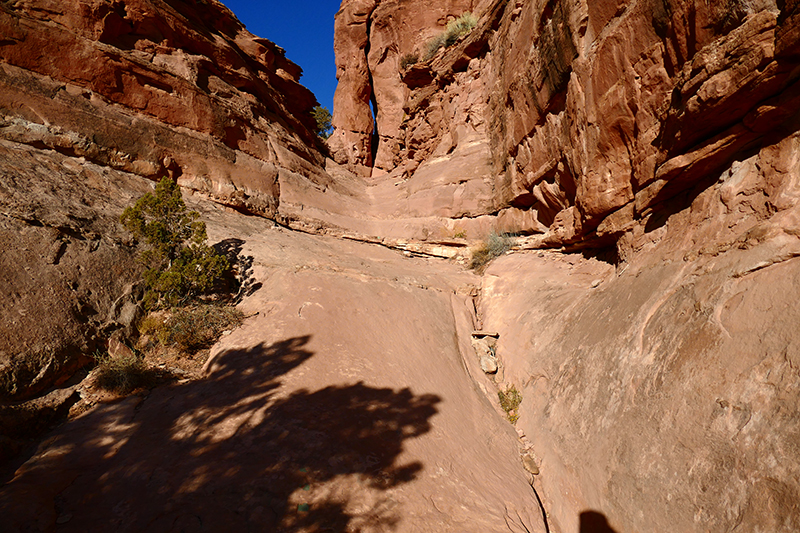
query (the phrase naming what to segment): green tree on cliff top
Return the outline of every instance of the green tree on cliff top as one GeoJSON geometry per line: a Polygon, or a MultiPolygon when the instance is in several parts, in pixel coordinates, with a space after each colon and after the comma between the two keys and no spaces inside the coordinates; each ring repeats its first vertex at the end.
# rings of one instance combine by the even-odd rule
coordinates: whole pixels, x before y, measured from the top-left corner
{"type": "Polygon", "coordinates": [[[326,108],[322,106],[316,106],[312,111],[312,115],[316,122],[316,132],[321,138],[326,139],[331,135],[332,129],[332,117],[330,111],[326,108]]]}

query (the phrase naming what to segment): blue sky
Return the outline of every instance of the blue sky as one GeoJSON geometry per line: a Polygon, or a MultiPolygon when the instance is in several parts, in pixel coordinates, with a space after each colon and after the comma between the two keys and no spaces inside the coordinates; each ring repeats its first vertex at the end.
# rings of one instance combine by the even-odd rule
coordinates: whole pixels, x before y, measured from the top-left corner
{"type": "Polygon", "coordinates": [[[340,6],[340,0],[273,0],[269,1],[257,0],[221,0],[253,34],[271,40],[286,50],[287,57],[302,68],[304,72],[300,82],[315,94],[320,104],[332,111],[333,95],[336,85],[333,46],[333,36],[334,16],[340,6]]]}

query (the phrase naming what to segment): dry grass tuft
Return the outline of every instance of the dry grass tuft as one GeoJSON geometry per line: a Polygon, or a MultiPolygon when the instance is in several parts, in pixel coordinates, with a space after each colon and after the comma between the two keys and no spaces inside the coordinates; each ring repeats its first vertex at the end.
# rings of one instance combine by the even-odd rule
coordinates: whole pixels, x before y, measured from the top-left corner
{"type": "Polygon", "coordinates": [[[491,232],[486,241],[472,251],[472,255],[469,268],[482,273],[491,261],[503,254],[511,248],[513,244],[512,238],[505,236],[501,236],[491,232]]]}
{"type": "Polygon", "coordinates": [[[140,333],[154,335],[163,346],[175,346],[184,351],[192,352],[209,347],[214,344],[225,330],[229,330],[239,326],[242,322],[244,317],[241,311],[234,307],[220,305],[206,304],[173,310],[165,316],[152,314],[143,320],[140,326],[140,333]]]}
{"type": "Polygon", "coordinates": [[[513,384],[507,387],[505,391],[498,391],[498,395],[501,407],[506,413],[508,420],[513,424],[517,422],[519,416],[517,411],[522,401],[521,393],[520,393],[513,384]]]}
{"type": "Polygon", "coordinates": [[[461,37],[470,33],[477,24],[477,19],[472,13],[466,12],[456,19],[448,23],[445,30],[425,43],[424,50],[423,60],[427,61],[433,57],[437,53],[440,48],[446,48],[451,46],[458,41],[461,37]]]}
{"type": "Polygon", "coordinates": [[[96,384],[99,388],[121,394],[127,394],[137,389],[144,388],[149,388],[155,385],[157,380],[156,373],[150,370],[144,360],[133,353],[114,356],[107,354],[94,355],[98,365],[96,384]]]}

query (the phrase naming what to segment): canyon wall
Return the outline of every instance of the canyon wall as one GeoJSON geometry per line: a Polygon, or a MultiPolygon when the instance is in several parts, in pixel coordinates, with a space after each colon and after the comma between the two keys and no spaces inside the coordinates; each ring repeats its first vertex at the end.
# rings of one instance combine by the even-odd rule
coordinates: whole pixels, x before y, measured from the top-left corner
{"type": "Polygon", "coordinates": [[[333,155],[342,163],[390,181],[405,189],[399,194],[417,216],[438,215],[459,221],[465,233],[478,238],[492,226],[501,231],[545,234],[543,241],[550,246],[612,244],[635,223],[649,218],[666,201],[728,166],[734,158],[785,137],[799,126],[797,2],[730,2],[723,5],[680,1],[616,2],[479,2],[470,6],[436,2],[453,18],[469,7],[480,17],[475,30],[427,60],[400,66],[401,54],[421,51],[432,32],[417,27],[442,29],[447,17],[408,16],[399,2],[377,2],[373,8],[345,0],[337,19],[337,54],[340,80],[334,110],[333,155]],[[368,152],[372,132],[368,113],[370,97],[376,106],[379,142],[368,152]],[[354,13],[359,13],[360,40],[352,38],[354,13]],[[348,143],[364,148],[347,155],[338,148],[348,143]],[[427,201],[414,196],[425,188],[427,201]]]}
{"type": "Polygon", "coordinates": [[[269,41],[253,36],[220,2],[144,0],[110,2],[99,0],[77,3],[42,0],[20,0],[0,5],[0,112],[4,116],[0,133],[8,140],[54,149],[114,168],[154,179],[165,174],[236,209],[276,217],[281,179],[301,173],[307,179],[325,181],[310,113],[317,99],[298,82],[302,70],[284,57],[284,51],[269,41]]]}

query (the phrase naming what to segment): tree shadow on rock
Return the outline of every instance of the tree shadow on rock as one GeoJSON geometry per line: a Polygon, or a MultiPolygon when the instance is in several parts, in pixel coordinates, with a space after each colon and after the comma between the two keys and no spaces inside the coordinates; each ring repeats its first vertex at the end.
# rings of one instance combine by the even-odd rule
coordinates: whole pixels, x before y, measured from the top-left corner
{"type": "Polygon", "coordinates": [[[582,512],[579,517],[579,533],[617,533],[609,524],[605,515],[596,511],[591,510],[582,512]]]}
{"type": "Polygon", "coordinates": [[[8,493],[30,494],[32,488],[50,491],[56,511],[53,519],[67,520],[58,531],[103,531],[122,526],[131,531],[267,531],[280,532],[360,530],[366,527],[390,531],[400,520],[397,506],[383,492],[414,479],[424,466],[419,462],[399,462],[405,440],[428,433],[439,396],[414,394],[408,389],[373,388],[362,383],[328,386],[318,390],[292,389],[289,372],[304,364],[315,354],[305,349],[308,336],[219,354],[211,363],[207,379],[156,389],[142,402],[132,398],[117,404],[104,406],[67,426],[50,444],[52,449],[71,450],[64,455],[50,454],[39,456],[24,475],[0,490],[0,516],[14,505],[8,493]]]}
{"type": "Polygon", "coordinates": [[[229,238],[212,245],[216,252],[226,257],[232,268],[222,280],[223,287],[219,287],[217,292],[225,292],[233,294],[233,303],[239,303],[246,297],[251,295],[261,287],[262,283],[256,281],[253,275],[252,268],[254,260],[253,256],[243,255],[242,251],[245,240],[229,238]]]}

